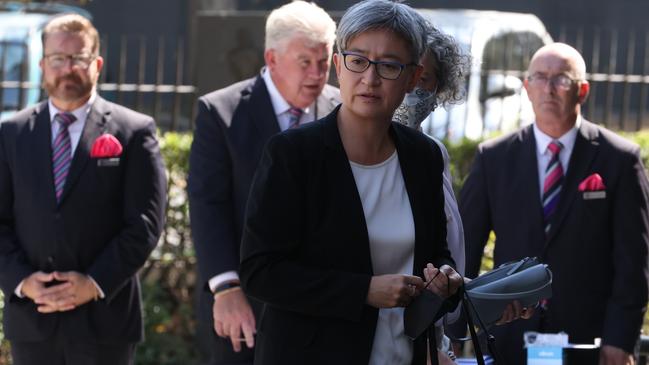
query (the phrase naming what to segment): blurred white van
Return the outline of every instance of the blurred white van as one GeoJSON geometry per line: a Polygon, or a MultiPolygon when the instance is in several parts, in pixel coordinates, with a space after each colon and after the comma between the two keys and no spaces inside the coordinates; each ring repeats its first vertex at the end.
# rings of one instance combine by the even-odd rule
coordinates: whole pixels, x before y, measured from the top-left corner
{"type": "Polygon", "coordinates": [[[40,88],[41,72],[38,63],[42,56],[41,30],[48,21],[59,14],[74,12],[82,15],[90,19],[90,14],[86,11],[77,7],[53,4],[32,4],[17,2],[0,2],[0,120],[4,119],[13,113],[39,101],[42,97],[40,88]]]}
{"type": "Polygon", "coordinates": [[[522,83],[530,59],[534,52],[542,46],[553,41],[540,19],[531,14],[513,13],[509,12],[448,9],[433,10],[429,9],[417,9],[420,13],[439,29],[452,36],[472,58],[471,68],[467,83],[466,101],[462,104],[450,106],[447,110],[441,108],[432,113],[422,125],[424,132],[436,137],[456,141],[464,137],[475,139],[488,136],[494,132],[508,130],[533,122],[533,112],[522,83]]]}

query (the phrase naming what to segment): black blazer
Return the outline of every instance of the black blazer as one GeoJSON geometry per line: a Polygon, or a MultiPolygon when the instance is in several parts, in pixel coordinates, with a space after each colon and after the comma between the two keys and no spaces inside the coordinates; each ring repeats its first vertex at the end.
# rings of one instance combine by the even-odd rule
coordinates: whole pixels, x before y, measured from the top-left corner
{"type": "MultiPolygon", "coordinates": [[[[216,275],[233,270],[238,270],[241,234],[243,229],[244,212],[252,179],[266,143],[271,136],[281,131],[263,78],[258,76],[210,93],[199,98],[193,143],[191,149],[188,182],[192,235],[198,261],[200,297],[198,313],[199,341],[214,337],[212,309],[213,299],[207,284],[208,280],[216,275]]],[[[316,117],[320,118],[330,113],[339,102],[339,91],[334,87],[326,85],[316,102],[316,117]]],[[[250,358],[252,354],[234,354],[230,341],[218,340],[203,344],[225,362],[238,362],[242,359],[250,358]]]]}
{"type": "Polygon", "coordinates": [[[51,156],[51,125],[47,101],[18,113],[0,125],[0,286],[5,294],[4,329],[8,339],[20,341],[42,341],[57,333],[78,340],[112,343],[133,343],[142,339],[142,327],[139,284],[136,274],[156,244],[163,226],[166,190],[165,172],[155,136],[155,124],[151,118],[106,101],[98,95],[91,109],[70,167],[61,203],[57,206],[53,184],[51,156]],[[89,274],[106,294],[105,299],[89,303],[67,312],[40,315],[31,299],[18,297],[13,293],[18,284],[30,274],[40,270],[47,272],[72,270],[89,274]],[[117,166],[98,165],[98,159],[90,157],[90,150],[95,140],[103,133],[109,133],[116,137],[124,148],[117,166]]]}
{"type": "MultiPolygon", "coordinates": [[[[379,310],[365,304],[373,268],[363,210],[351,169],[338,132],[337,110],[318,122],[273,137],[266,148],[255,177],[249,198],[241,250],[242,260],[240,273],[245,291],[265,303],[264,312],[259,321],[256,348],[256,364],[368,364],[379,310]]],[[[436,265],[453,264],[446,246],[446,225],[442,184],[443,159],[438,146],[425,135],[393,122],[390,132],[396,146],[405,183],[413,213],[416,236],[413,273],[422,276],[425,264],[430,261],[436,265]]],[[[415,341],[414,364],[426,364],[425,337],[415,341]]]]}
{"type": "MultiPolygon", "coordinates": [[[[547,263],[554,274],[552,299],[542,321],[538,318],[497,328],[497,343],[510,347],[500,353],[522,356],[522,331],[529,329],[550,332],[566,331],[574,343],[592,343],[593,337],[601,337],[604,343],[613,345],[631,352],[639,333],[648,297],[648,265],[649,232],[648,201],[649,185],[637,146],[607,130],[582,119],[568,167],[558,207],[548,238],[544,236],[534,132],[531,125],[509,135],[481,144],[471,172],[460,195],[460,209],[464,225],[467,250],[467,275],[471,277],[478,273],[483,250],[489,231],[493,229],[497,238],[494,255],[496,265],[527,256],[537,256],[547,263]],[[578,185],[594,172],[600,174],[606,186],[606,197],[602,199],[585,199],[583,193],[578,191],[578,185]]],[[[519,359],[510,358],[508,364],[520,363],[519,359]]]]}

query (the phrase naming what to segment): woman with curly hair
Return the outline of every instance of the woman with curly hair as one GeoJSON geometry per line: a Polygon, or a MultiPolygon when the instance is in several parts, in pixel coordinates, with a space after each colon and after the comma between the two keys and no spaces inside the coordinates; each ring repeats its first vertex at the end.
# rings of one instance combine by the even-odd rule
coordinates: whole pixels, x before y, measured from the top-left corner
{"type": "MultiPolygon", "coordinates": [[[[416,88],[412,92],[407,93],[402,103],[395,112],[394,119],[399,122],[417,130],[421,130],[421,124],[438,106],[447,107],[451,105],[463,102],[465,94],[465,83],[470,64],[471,58],[462,51],[454,38],[440,31],[430,24],[426,24],[427,38],[426,50],[420,61],[423,70],[416,88]]],[[[447,246],[456,264],[456,270],[460,275],[464,276],[465,262],[464,231],[456,199],[454,195],[449,165],[449,154],[443,143],[436,138],[430,137],[439,147],[444,158],[443,185],[445,204],[444,208],[447,220],[447,246]]],[[[437,343],[439,364],[454,364],[455,356],[450,346],[450,339],[444,335],[444,320],[448,323],[455,321],[459,316],[460,306],[453,312],[448,314],[437,322],[435,331],[437,343]]],[[[504,312],[497,324],[503,324],[519,318],[528,318],[533,314],[533,309],[522,308],[518,302],[512,302],[504,312]]],[[[463,278],[467,282],[471,279],[463,278]]]]}
{"type": "MultiPolygon", "coordinates": [[[[425,54],[420,60],[423,70],[416,88],[412,92],[407,93],[402,103],[395,112],[395,120],[414,129],[421,130],[421,124],[437,106],[444,106],[462,102],[465,94],[465,79],[470,61],[470,57],[463,54],[455,40],[450,36],[427,24],[427,40],[425,54]]],[[[456,271],[464,276],[465,255],[462,223],[459,213],[456,199],[453,192],[449,164],[449,153],[441,141],[432,138],[441,149],[444,160],[443,185],[445,204],[445,212],[447,219],[447,245],[456,264],[456,271]]],[[[436,324],[436,335],[439,364],[453,364],[454,356],[453,352],[450,348],[450,341],[444,334],[443,320],[436,324]]],[[[447,320],[456,320],[459,310],[449,314],[447,320]]]]}

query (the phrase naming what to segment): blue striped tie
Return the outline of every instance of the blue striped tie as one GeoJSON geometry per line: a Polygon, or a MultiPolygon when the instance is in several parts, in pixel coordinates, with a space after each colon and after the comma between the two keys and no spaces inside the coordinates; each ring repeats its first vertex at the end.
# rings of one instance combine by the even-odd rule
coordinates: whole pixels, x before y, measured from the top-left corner
{"type": "Polygon", "coordinates": [[[68,130],[69,125],[73,123],[77,118],[71,113],[59,113],[55,115],[54,120],[59,123],[59,129],[55,139],[52,145],[52,158],[54,185],[56,194],[57,204],[59,203],[62,195],[66,179],[71,163],[72,158],[71,151],[71,142],[68,130]]]}
{"type": "Polygon", "coordinates": [[[560,142],[555,140],[548,145],[548,149],[552,155],[545,172],[543,191],[543,205],[544,227],[546,235],[549,233],[551,226],[551,219],[556,210],[559,201],[564,174],[562,166],[559,158],[559,154],[563,146],[560,142]]]}
{"type": "Polygon", "coordinates": [[[300,123],[300,119],[303,113],[303,110],[299,108],[292,107],[288,110],[289,116],[289,129],[297,127],[300,123]]]}

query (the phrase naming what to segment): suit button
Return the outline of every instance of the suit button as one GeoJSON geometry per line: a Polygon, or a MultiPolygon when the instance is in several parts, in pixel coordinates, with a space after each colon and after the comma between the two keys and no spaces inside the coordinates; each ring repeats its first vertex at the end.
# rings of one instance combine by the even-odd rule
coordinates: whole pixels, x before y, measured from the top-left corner
{"type": "Polygon", "coordinates": [[[46,263],[43,271],[48,273],[54,271],[55,264],[55,260],[53,256],[48,256],[46,259],[46,263]]]}

